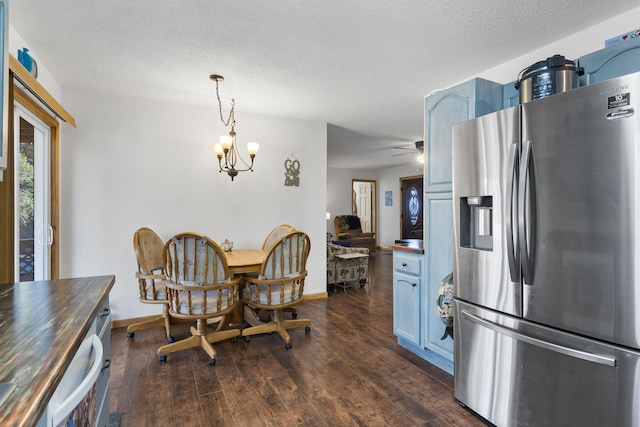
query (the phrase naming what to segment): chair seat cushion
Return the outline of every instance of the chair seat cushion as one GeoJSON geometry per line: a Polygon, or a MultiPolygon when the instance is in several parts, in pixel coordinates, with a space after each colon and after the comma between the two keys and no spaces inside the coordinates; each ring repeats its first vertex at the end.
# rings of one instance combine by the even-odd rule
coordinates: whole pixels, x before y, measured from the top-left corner
{"type": "MultiPolygon", "coordinates": [[[[295,288],[295,292],[293,292],[293,286],[291,283],[283,284],[284,288],[284,296],[281,301],[280,286],[271,285],[271,301],[269,304],[269,295],[267,285],[258,285],[258,297],[256,302],[265,305],[281,305],[286,304],[301,298],[300,289],[297,285],[295,288]]],[[[243,290],[243,295],[245,299],[249,300],[249,291],[247,286],[243,290]]]]}
{"type": "MultiPolygon", "coordinates": [[[[215,314],[228,308],[229,308],[228,301],[228,289],[224,289],[220,298],[221,300],[221,306],[219,311],[218,308],[218,291],[208,291],[207,293],[206,314],[215,314]]],[[[191,291],[191,314],[205,314],[204,307],[204,291],[191,291]]],[[[188,296],[186,291],[179,291],[179,299],[180,303],[178,309],[178,314],[189,314],[188,301],[188,296]]],[[[172,304],[174,310],[176,309],[175,304],[172,304]]]]}
{"type": "Polygon", "coordinates": [[[147,286],[146,289],[146,299],[149,300],[155,301],[156,300],[165,300],[167,299],[167,295],[166,290],[164,284],[160,283],[156,283],[155,288],[155,296],[153,290],[152,286],[147,286]]]}

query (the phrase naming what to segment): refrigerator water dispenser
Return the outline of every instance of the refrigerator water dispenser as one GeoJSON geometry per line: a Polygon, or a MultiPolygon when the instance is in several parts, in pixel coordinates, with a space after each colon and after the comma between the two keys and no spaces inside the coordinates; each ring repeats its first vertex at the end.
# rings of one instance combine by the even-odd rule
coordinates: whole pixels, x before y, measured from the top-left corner
{"type": "Polygon", "coordinates": [[[493,251],[493,226],[492,203],[492,196],[471,196],[460,198],[460,246],[475,249],[493,251]]]}

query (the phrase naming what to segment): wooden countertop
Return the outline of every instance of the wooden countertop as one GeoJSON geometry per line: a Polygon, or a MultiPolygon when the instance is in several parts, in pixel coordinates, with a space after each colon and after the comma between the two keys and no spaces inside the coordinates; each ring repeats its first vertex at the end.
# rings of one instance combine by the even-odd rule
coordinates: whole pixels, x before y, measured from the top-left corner
{"type": "Polygon", "coordinates": [[[416,240],[412,240],[404,242],[400,242],[393,245],[390,247],[394,250],[424,254],[424,249],[423,240],[414,239],[416,240]]]}
{"type": "Polygon", "coordinates": [[[100,307],[99,303],[108,295],[115,281],[115,276],[103,276],[5,284],[0,284],[0,382],[14,382],[15,387],[0,404],[0,425],[15,426],[34,426],[45,410],[50,399],[91,325],[100,307]]]}

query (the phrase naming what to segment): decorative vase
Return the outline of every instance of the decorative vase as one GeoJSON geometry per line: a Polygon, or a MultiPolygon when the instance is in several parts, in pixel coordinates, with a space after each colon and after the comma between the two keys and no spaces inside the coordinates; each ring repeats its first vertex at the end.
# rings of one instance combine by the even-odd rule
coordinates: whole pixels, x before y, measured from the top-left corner
{"type": "Polygon", "coordinates": [[[26,47],[18,51],[18,60],[33,77],[36,78],[38,73],[37,62],[30,56],[28,48],[26,47]]]}

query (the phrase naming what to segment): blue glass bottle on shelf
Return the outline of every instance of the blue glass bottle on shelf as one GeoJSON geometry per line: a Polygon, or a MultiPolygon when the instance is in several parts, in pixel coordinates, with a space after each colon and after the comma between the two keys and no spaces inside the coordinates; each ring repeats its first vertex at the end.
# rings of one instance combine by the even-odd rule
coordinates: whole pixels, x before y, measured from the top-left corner
{"type": "Polygon", "coordinates": [[[32,58],[28,52],[28,48],[26,47],[18,51],[18,61],[32,74],[34,78],[37,78],[37,65],[36,61],[32,58]]]}

